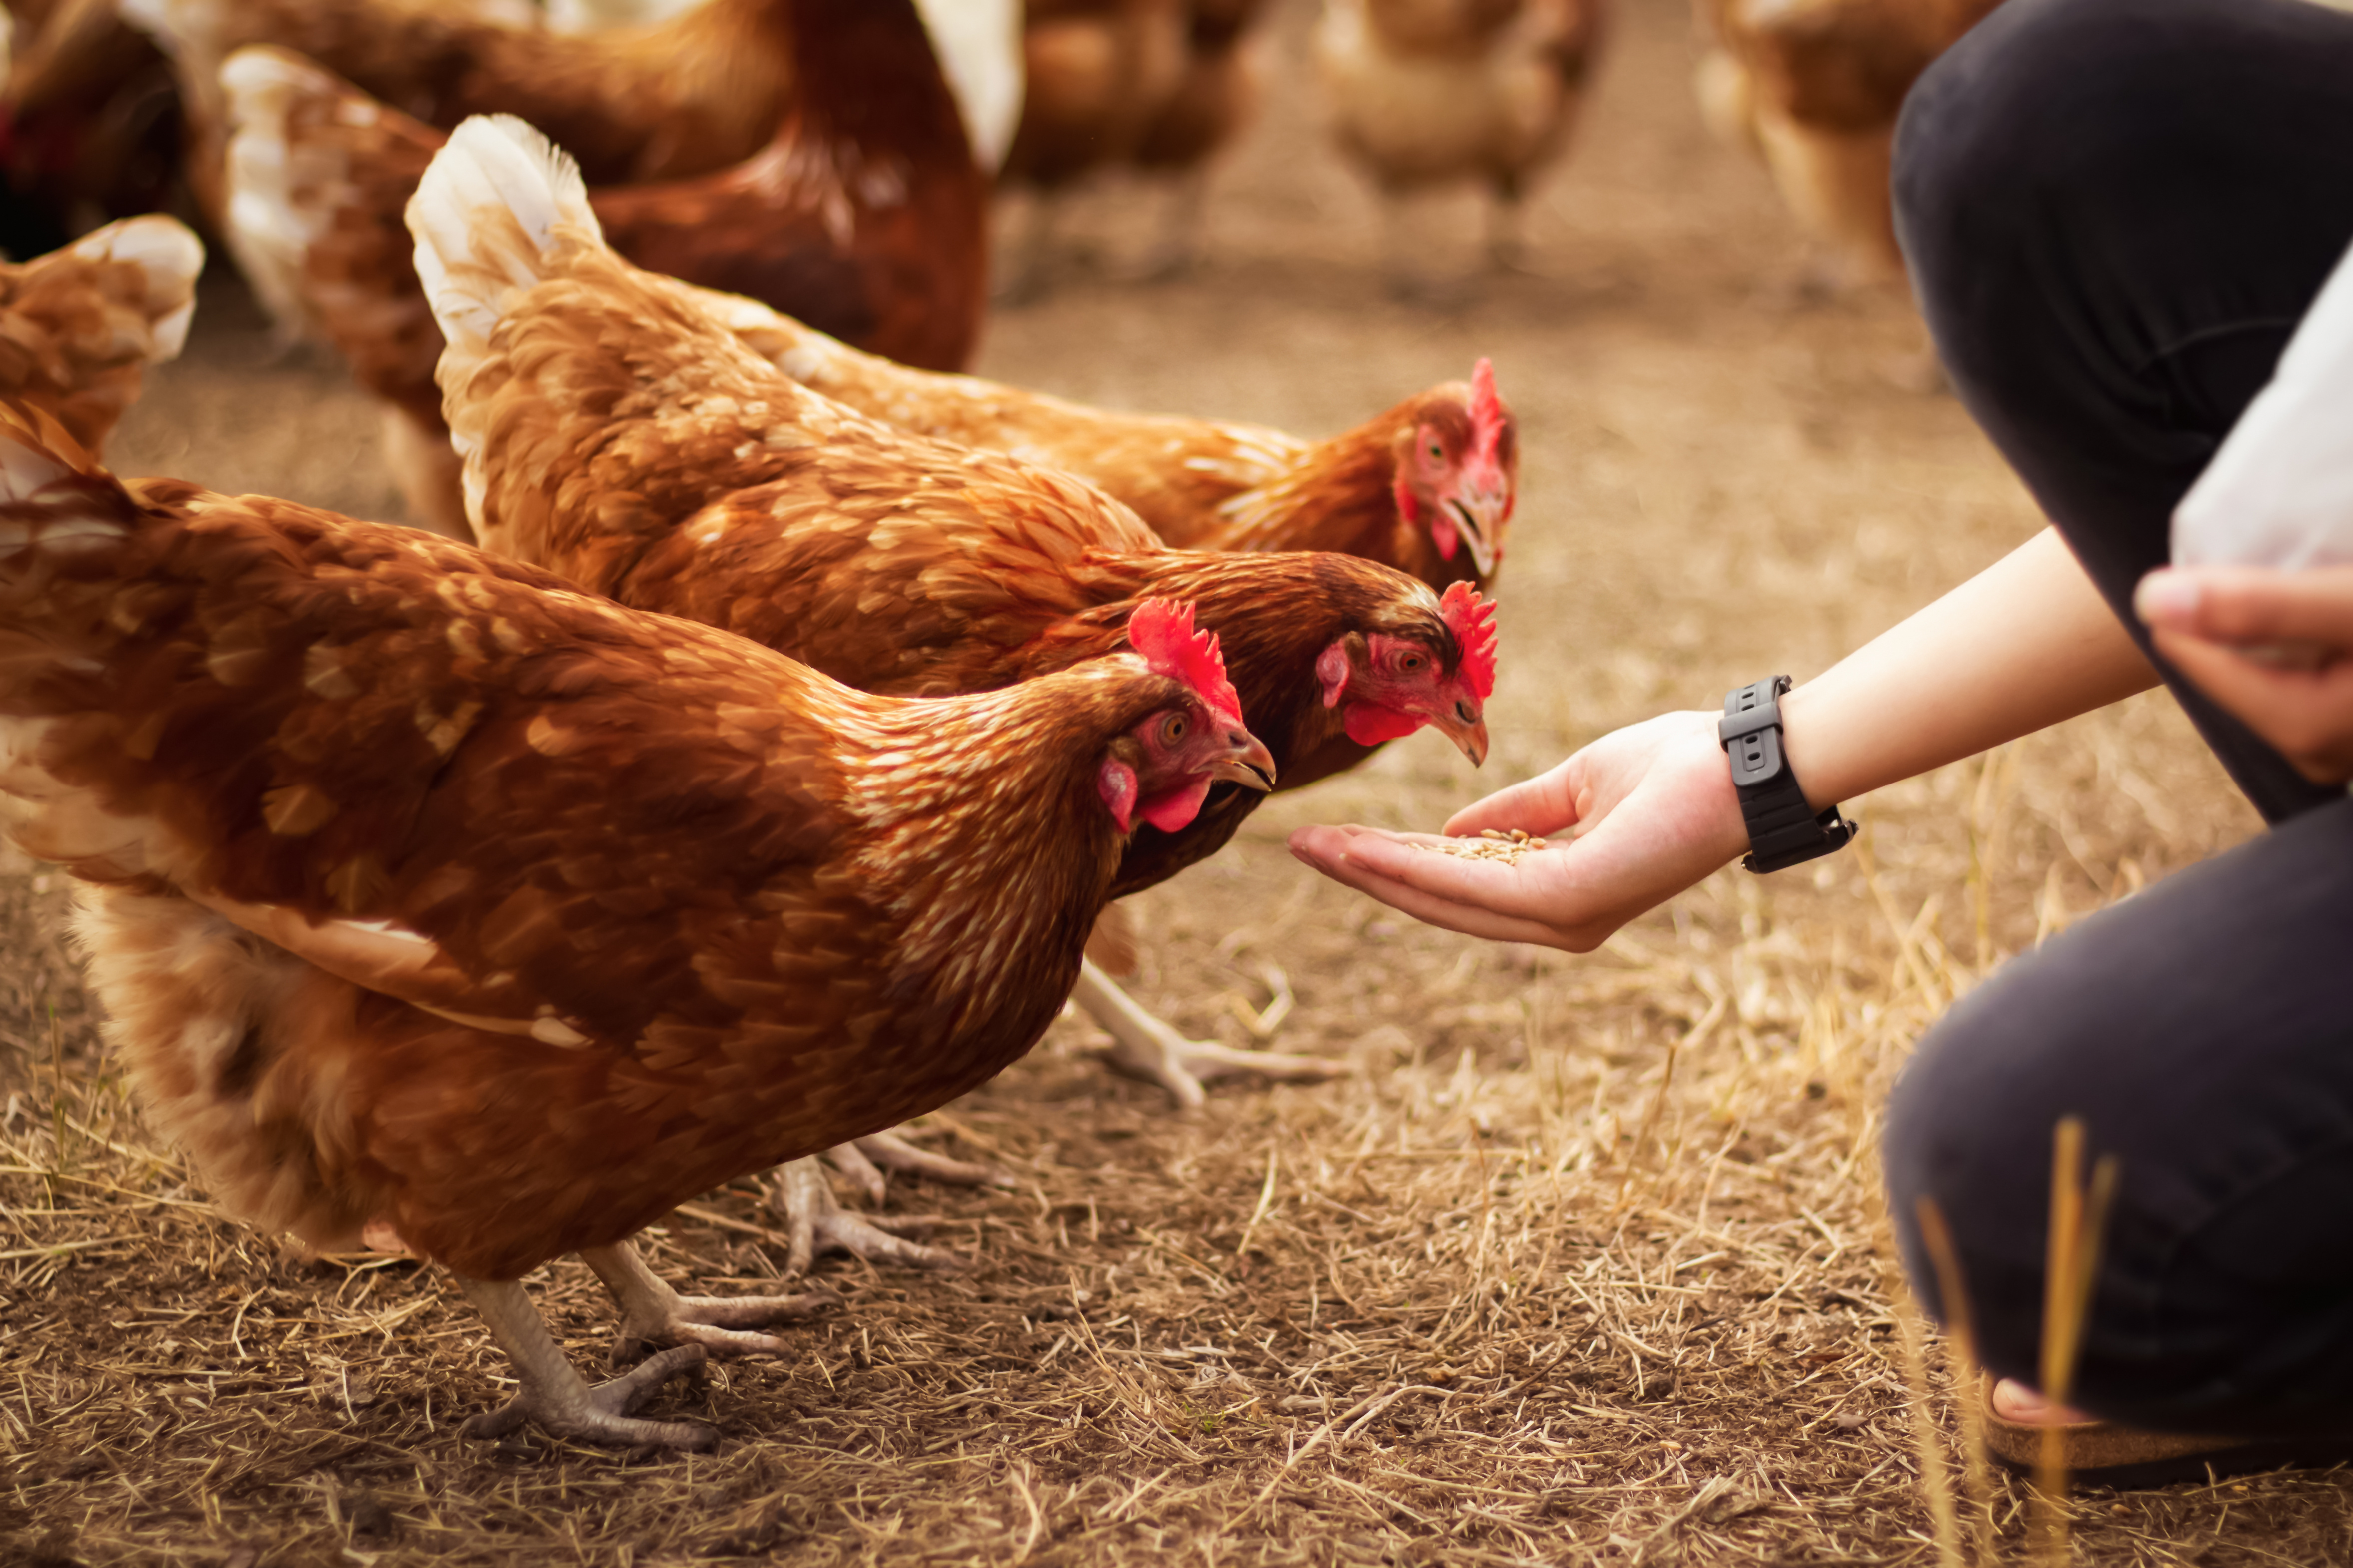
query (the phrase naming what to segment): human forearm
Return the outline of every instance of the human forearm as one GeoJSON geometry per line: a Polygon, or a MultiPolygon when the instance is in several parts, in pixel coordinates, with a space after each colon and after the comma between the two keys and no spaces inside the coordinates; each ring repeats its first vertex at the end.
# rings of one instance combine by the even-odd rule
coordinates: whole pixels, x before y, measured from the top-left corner
{"type": "MultiPolygon", "coordinates": [[[[1321,871],[1425,921],[1479,935],[1588,951],[1634,918],[1740,855],[1748,838],[1712,712],[1696,709],[1660,716],[1599,739],[1551,770],[1463,808],[1446,826],[1453,834],[1516,827],[1555,842],[1511,864],[1439,854],[1404,836],[1339,827],[1302,827],[1290,837],[1293,854],[1321,871]]],[[[2046,532],[1781,700],[1787,755],[1817,807],[1929,769],[2150,686],[2157,677],[2056,535],[2046,532]]]]}
{"type": "Polygon", "coordinates": [[[1781,699],[1786,752],[1811,803],[1820,807],[1925,772],[2151,687],[2158,678],[2055,531],[2048,530],[1781,699]]]}

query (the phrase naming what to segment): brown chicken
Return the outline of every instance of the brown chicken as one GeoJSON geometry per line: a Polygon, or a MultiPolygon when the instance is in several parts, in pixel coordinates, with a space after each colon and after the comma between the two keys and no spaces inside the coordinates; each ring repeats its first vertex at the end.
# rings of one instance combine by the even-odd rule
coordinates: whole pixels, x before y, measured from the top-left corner
{"type": "Polygon", "coordinates": [[[145,368],[177,357],[187,336],[205,255],[201,242],[185,226],[167,216],[149,216],[117,221],[59,250],[21,265],[0,263],[0,395],[35,405],[60,421],[77,441],[95,451],[138,395],[145,368]]]}
{"type": "Polygon", "coordinates": [[[1103,410],[971,376],[926,373],[860,352],[754,300],[682,289],[754,351],[809,389],[907,432],[1010,454],[1077,475],[1134,510],[1165,541],[1190,548],[1272,551],[1311,549],[1344,551],[1399,568],[1440,589],[1457,580],[1482,588],[1499,565],[1517,490],[1516,417],[1496,392],[1491,365],[1480,361],[1470,382],[1433,386],[1344,434],[1314,443],[1269,427],[1222,421],[1103,410]]]}
{"type": "MultiPolygon", "coordinates": [[[[974,351],[987,300],[987,178],[912,0],[874,0],[857,5],[789,0],[782,6],[807,76],[770,145],[744,165],[691,180],[599,190],[590,198],[613,244],[644,267],[765,300],[898,361],[943,369],[960,367],[974,351]]],[[[230,244],[275,312],[335,344],[386,408],[387,451],[417,521],[462,539],[462,510],[432,374],[440,342],[415,274],[401,211],[443,134],[370,100],[349,84],[284,51],[251,49],[235,55],[222,74],[237,127],[230,153],[230,244]]]]}
{"type": "Polygon", "coordinates": [[[54,5],[19,4],[11,13],[14,35],[0,54],[5,64],[0,107],[0,248],[19,257],[44,253],[112,219],[164,210],[170,205],[181,169],[180,117],[170,66],[147,38],[120,22],[111,0],[61,0],[54,5]]]}
{"type": "Polygon", "coordinates": [[[653,26],[573,36],[548,30],[529,4],[490,5],[479,0],[119,0],[124,17],[153,37],[175,60],[195,141],[191,174],[217,168],[225,137],[218,72],[228,55],[247,45],[274,44],[308,57],[417,120],[447,128],[471,114],[501,111],[521,114],[570,148],[599,184],[675,179],[710,173],[750,158],[772,137],[798,80],[789,17],[795,0],[713,0],[653,26]]]}
{"type": "MultiPolygon", "coordinates": [[[[628,604],[692,616],[756,638],[863,688],[913,695],[987,689],[1096,655],[1140,596],[1183,595],[1225,642],[1244,701],[1267,709],[1260,726],[1278,753],[1303,754],[1345,733],[1382,739],[1435,722],[1478,759],[1493,659],[1486,606],[1460,584],[1444,600],[1402,574],[1347,556],[1187,552],[1165,546],[1129,510],[1059,471],[897,431],[819,397],[754,355],[675,284],[632,268],[601,243],[575,179],[537,136],[511,120],[465,125],[438,158],[410,209],[420,269],[449,339],[440,373],[474,522],[491,546],[552,566],[628,604]]],[[[1123,893],[1156,883],[1222,845],[1250,808],[1250,796],[1219,794],[1181,831],[1140,834],[1117,883],[1123,893]]],[[[1252,1067],[1290,1066],[1255,1053],[1195,1054],[1176,1039],[1175,1073],[1245,1054],[1252,1067]]],[[[1139,1047],[1154,1063],[1167,1039],[1139,1047]]]]}
{"type": "Polygon", "coordinates": [[[1134,823],[1180,826],[1216,779],[1259,784],[1271,759],[1244,728],[1213,639],[1166,601],[1140,603],[1103,657],[988,694],[916,702],[860,693],[736,637],[588,596],[546,573],[427,534],[170,480],[115,481],[37,411],[12,410],[0,433],[0,818],[14,843],[88,883],[80,927],[110,1029],[157,1131],[185,1147],[216,1198],[261,1226],[336,1247],[376,1224],[452,1270],[516,1365],[522,1394],[470,1429],[494,1435],[528,1415],[557,1434],[611,1443],[708,1444],[708,1427],[627,1417],[626,1410],[704,1352],[781,1349],[756,1327],[810,1311],[812,1298],[681,1299],[636,1259],[628,1237],[711,1185],[892,1123],[978,1085],[1029,1047],[1061,1006],[1134,823]],[[677,1347],[593,1391],[565,1360],[518,1282],[540,1262],[578,1250],[621,1303],[625,1339],[677,1347]]]}
{"type": "Polygon", "coordinates": [[[1035,191],[1029,229],[1008,294],[1032,298],[1043,289],[1054,259],[1053,226],[1060,204],[1072,185],[1098,173],[1123,168],[1175,182],[1159,239],[1146,263],[1146,275],[1166,276],[1184,270],[1197,258],[1204,213],[1208,163],[1249,118],[1258,97],[1258,79],[1247,46],[1265,0],[1030,0],[1024,32],[1026,92],[1019,125],[1003,171],[1003,182],[1035,191]]]}
{"type": "Polygon", "coordinates": [[[1904,268],[1894,233],[1889,180],[1894,128],[1902,102],[1917,75],[1996,5],[2000,0],[1697,0],[1698,10],[1716,43],[1699,67],[1698,89],[1709,122],[1725,139],[1746,142],[1761,153],[1789,209],[1862,280],[1900,279],[1904,268]]]}
{"type": "Polygon", "coordinates": [[[1419,190],[1475,181],[1491,192],[1489,258],[1498,267],[1515,266],[1521,247],[1521,206],[1533,178],[1563,153],[1589,89],[1605,36],[1603,0],[1326,0],[1315,49],[1339,148],[1373,181],[1388,221],[1388,264],[1393,288],[1409,294],[1423,287],[1407,266],[1399,225],[1401,198],[1419,190]]]}

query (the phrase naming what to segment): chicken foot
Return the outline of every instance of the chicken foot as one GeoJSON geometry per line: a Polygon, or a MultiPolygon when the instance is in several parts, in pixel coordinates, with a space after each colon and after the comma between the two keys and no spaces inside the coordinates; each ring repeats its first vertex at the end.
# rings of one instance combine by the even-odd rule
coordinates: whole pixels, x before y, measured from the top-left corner
{"type": "Polygon", "coordinates": [[[568,1361],[519,1281],[488,1281],[458,1275],[457,1283],[481,1315],[492,1337],[512,1361],[522,1385],[516,1395],[497,1409],[470,1416],[460,1428],[460,1436],[475,1439],[506,1436],[527,1418],[553,1436],[609,1446],[705,1449],[715,1442],[716,1431],[703,1423],[637,1420],[628,1414],[676,1373],[704,1363],[706,1352],[701,1344],[685,1344],[659,1352],[622,1375],[591,1387],[568,1361]]]}
{"type": "Polygon", "coordinates": [[[1105,1058],[1113,1068],[1162,1087],[1182,1109],[1192,1109],[1205,1102],[1204,1081],[1248,1073],[1282,1081],[1322,1081],[1348,1073],[1349,1066],[1328,1058],[1233,1048],[1212,1041],[1188,1039],[1133,1001],[1092,960],[1085,960],[1071,999],[1113,1037],[1113,1046],[1105,1058]]]}
{"type": "Polygon", "coordinates": [[[860,1138],[828,1152],[827,1157],[868,1196],[869,1201],[879,1205],[885,1199],[887,1184],[881,1171],[890,1170],[952,1185],[1011,1187],[1013,1179],[986,1164],[955,1160],[926,1151],[894,1132],[886,1131],[860,1138]]]}
{"type": "Polygon", "coordinates": [[[749,1331],[776,1323],[805,1321],[842,1304],[839,1295],[827,1288],[794,1296],[684,1297],[649,1268],[628,1241],[581,1249],[580,1256],[602,1280],[620,1309],[623,1318],[611,1354],[616,1366],[661,1346],[691,1345],[718,1355],[777,1354],[789,1349],[787,1342],[775,1336],[749,1331]]]}
{"type": "MultiPolygon", "coordinates": [[[[932,1230],[933,1220],[853,1214],[841,1206],[815,1155],[778,1165],[769,1174],[767,1203],[784,1221],[786,1269],[806,1275],[820,1253],[846,1253],[871,1262],[893,1262],[910,1269],[938,1269],[948,1275],[965,1267],[965,1258],[907,1238],[932,1230]]],[[[859,1185],[874,1177],[868,1193],[879,1199],[882,1175],[860,1146],[874,1141],[860,1139],[858,1144],[844,1144],[829,1153],[859,1185]],[[863,1178],[856,1165],[867,1168],[863,1178]]],[[[939,1161],[940,1165],[960,1165],[964,1161],[939,1161]]],[[[886,1153],[885,1164],[895,1159],[894,1153],[886,1153]]],[[[909,1146],[907,1153],[923,1153],[909,1146]]]]}

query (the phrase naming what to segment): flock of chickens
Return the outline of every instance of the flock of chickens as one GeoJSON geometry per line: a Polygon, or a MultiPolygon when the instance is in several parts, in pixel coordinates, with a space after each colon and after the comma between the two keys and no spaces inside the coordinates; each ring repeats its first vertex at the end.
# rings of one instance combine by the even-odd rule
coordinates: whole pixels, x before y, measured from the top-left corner
{"type": "MultiPolygon", "coordinates": [[[[95,456],[151,366],[183,346],[206,248],[173,217],[127,216],[0,275],[0,831],[74,874],[91,981],[151,1120],[233,1212],[322,1247],[404,1247],[448,1268],[515,1365],[521,1393],[470,1429],[494,1435],[524,1419],[589,1442],[704,1446],[711,1430],[630,1414],[672,1373],[711,1353],[765,1352],[831,1296],[681,1296],[632,1252],[630,1236],[712,1186],[768,1170],[798,1271],[827,1247],[920,1266],[955,1262],[835,1202],[820,1155],[879,1197],[882,1166],[963,1183],[990,1178],[891,1132],[1001,1070],[1073,999],[1112,1034],[1112,1060],[1189,1104],[1220,1073],[1316,1078],[1328,1064],[1187,1040],[1121,994],[1113,903],[1219,850],[1268,789],[1311,784],[1427,725],[1480,762],[1497,655],[1488,598],[1515,502],[1516,426],[1485,363],[1322,442],[1234,423],[1108,412],[963,375],[987,300],[986,222],[994,182],[1056,192],[1107,163],[1198,174],[1247,109],[1256,1],[715,0],[664,17],[504,11],[485,0],[65,0],[20,9],[0,162],[19,195],[55,176],[89,209],[18,204],[72,231],[111,204],[183,190],[283,325],[333,344],[375,398],[417,529],[109,472],[95,456]],[[628,1372],[592,1388],[559,1352],[519,1280],[575,1251],[613,1292],[628,1372]]],[[[1318,41],[1342,143],[1391,191],[1470,175],[1511,206],[1565,141],[1601,37],[1596,0],[1331,0],[1318,41]]],[[[1715,16],[1759,138],[1786,127],[1765,0],[1725,0],[1715,16]]]]}

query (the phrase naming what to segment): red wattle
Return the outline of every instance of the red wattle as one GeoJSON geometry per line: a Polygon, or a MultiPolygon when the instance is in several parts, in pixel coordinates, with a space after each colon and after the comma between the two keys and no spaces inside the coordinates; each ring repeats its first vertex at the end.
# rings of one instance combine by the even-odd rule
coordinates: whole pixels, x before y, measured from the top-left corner
{"type": "Polygon", "coordinates": [[[1169,792],[1141,804],[1140,814],[1143,820],[1163,832],[1174,833],[1187,826],[1194,820],[1212,782],[1205,777],[1186,787],[1169,792]]]}
{"type": "Polygon", "coordinates": [[[1451,516],[1441,510],[1433,516],[1430,531],[1433,541],[1443,560],[1451,560],[1458,546],[1457,530],[1451,516]]]}
{"type": "Polygon", "coordinates": [[[1131,828],[1138,785],[1134,770],[1115,758],[1105,761],[1098,774],[1098,792],[1106,807],[1110,810],[1120,831],[1125,835],[1131,828]]]}
{"type": "Polygon", "coordinates": [[[1344,716],[1345,733],[1358,744],[1374,745],[1409,735],[1420,727],[1422,721],[1412,715],[1368,702],[1360,701],[1348,706],[1344,716]]]}

